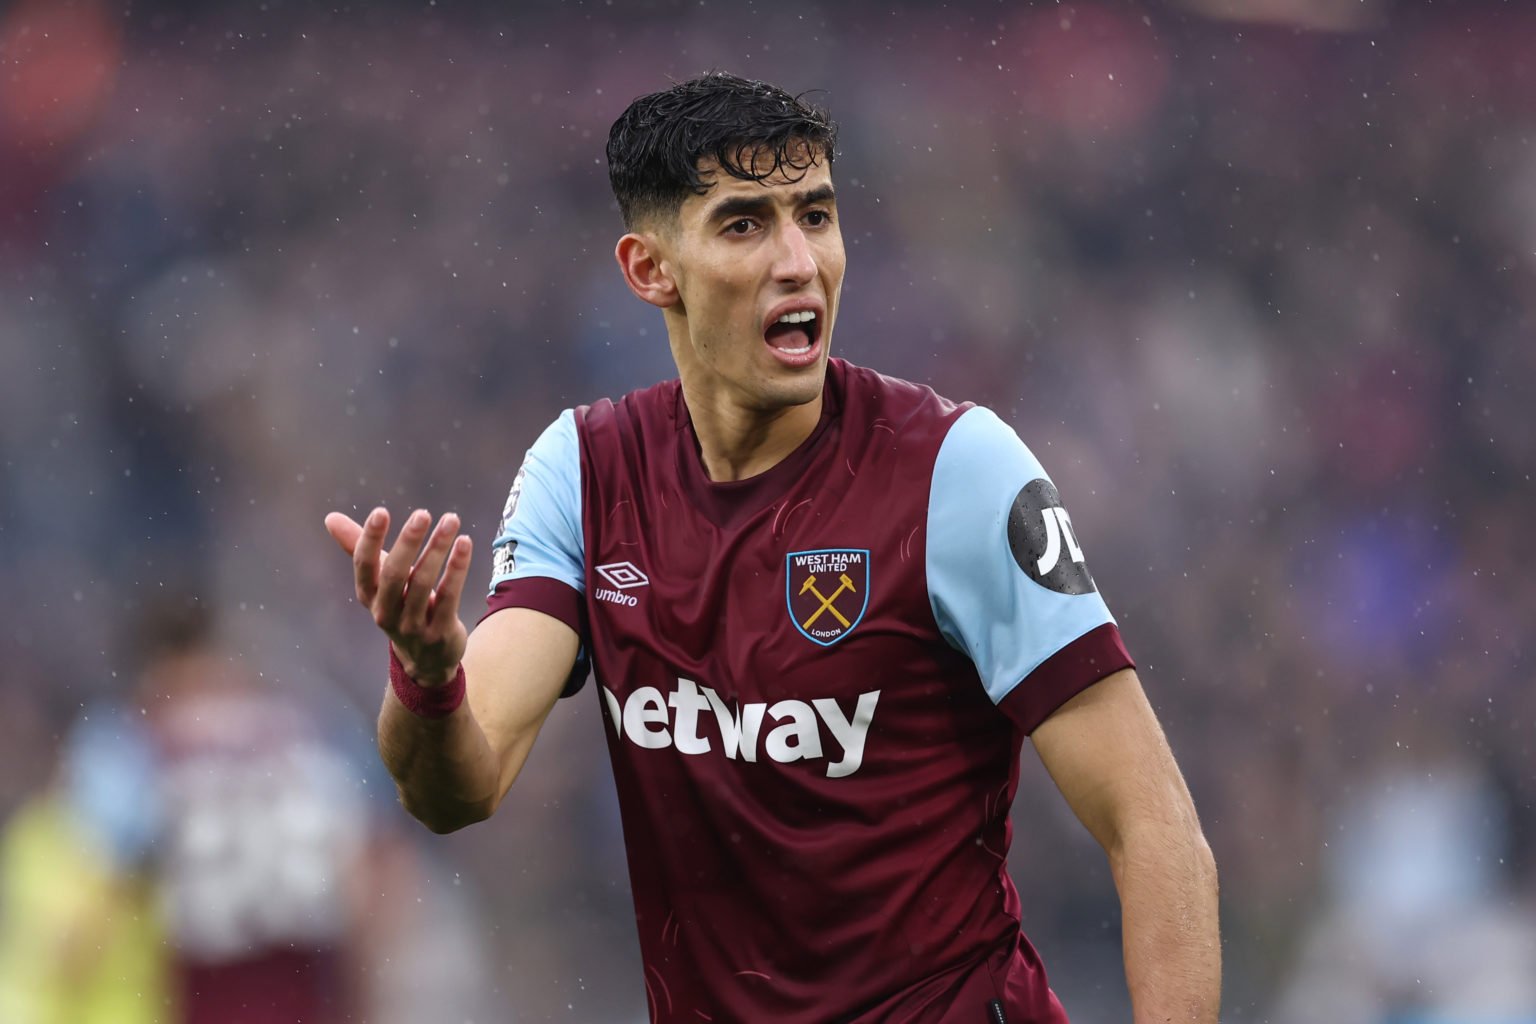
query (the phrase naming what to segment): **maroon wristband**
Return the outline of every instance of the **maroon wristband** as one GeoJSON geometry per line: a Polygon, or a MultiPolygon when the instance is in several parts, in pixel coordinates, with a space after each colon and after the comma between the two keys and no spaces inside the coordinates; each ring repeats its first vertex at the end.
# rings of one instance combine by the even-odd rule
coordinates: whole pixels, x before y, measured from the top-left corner
{"type": "Polygon", "coordinates": [[[409,676],[391,644],[389,672],[391,687],[397,698],[405,708],[417,716],[428,719],[439,719],[449,716],[463,701],[466,690],[466,677],[461,663],[453,679],[444,685],[425,687],[409,676]]]}

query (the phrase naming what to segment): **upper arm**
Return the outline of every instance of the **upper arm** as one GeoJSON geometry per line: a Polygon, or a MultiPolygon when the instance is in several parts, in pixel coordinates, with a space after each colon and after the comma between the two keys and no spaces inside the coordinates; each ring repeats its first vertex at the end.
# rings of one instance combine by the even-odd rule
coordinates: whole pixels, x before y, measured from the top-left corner
{"type": "Polygon", "coordinates": [[[471,633],[463,660],[466,682],[466,701],[499,765],[497,803],[511,785],[530,752],[538,732],[565,687],[575,665],[579,648],[579,636],[569,625],[545,613],[524,607],[511,607],[486,617],[471,633]]]}
{"type": "Polygon", "coordinates": [[[1123,669],[1082,691],[1050,715],[1030,736],[1040,758],[1076,815],[1107,851],[1117,849],[1130,829],[1145,826],[1200,832],[1192,800],[1154,712],[1133,669],[1123,669]]]}
{"type": "Polygon", "coordinates": [[[931,605],[940,633],[971,660],[989,697],[1027,733],[1068,698],[1112,672],[1130,665],[1113,619],[1092,578],[1071,521],[1046,471],[1014,431],[988,410],[977,407],[962,414],[951,426],[935,459],[930,489],[925,566],[931,605]]]}
{"type": "Polygon", "coordinates": [[[585,676],[585,662],[581,659],[582,595],[586,585],[579,443],[573,410],[565,410],[534,442],[512,482],[495,542],[487,614],[471,633],[464,658],[468,703],[498,761],[500,772],[499,798],[511,784],[530,751],[537,734],[557,699],[578,689],[585,676]]]}

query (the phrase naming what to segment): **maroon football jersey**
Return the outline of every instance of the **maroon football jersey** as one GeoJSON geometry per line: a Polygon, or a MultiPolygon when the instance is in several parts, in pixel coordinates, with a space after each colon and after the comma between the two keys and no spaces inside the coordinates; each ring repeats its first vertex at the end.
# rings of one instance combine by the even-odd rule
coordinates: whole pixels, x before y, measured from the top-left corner
{"type": "Polygon", "coordinates": [[[1053,1024],[1067,1020],[1020,925],[1020,904],[1006,869],[1020,750],[1025,736],[1068,697],[1130,663],[1054,488],[1026,447],[987,410],[945,401],[929,390],[832,359],[819,426],[797,450],[759,477],[719,484],[708,479],[677,380],[564,413],[531,450],[512,488],[495,552],[490,608],[537,607],[579,630],[604,714],[622,814],[651,1018],[654,1022],[863,1021],[1053,1024]]]}

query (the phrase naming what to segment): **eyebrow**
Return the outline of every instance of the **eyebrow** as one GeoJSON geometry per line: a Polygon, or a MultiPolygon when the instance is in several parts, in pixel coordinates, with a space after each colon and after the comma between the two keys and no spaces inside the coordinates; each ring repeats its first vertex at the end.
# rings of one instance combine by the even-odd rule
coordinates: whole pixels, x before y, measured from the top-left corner
{"type": "MultiPolygon", "coordinates": [[[[706,222],[711,223],[742,216],[762,216],[772,209],[774,201],[765,196],[733,196],[722,200],[712,207],[706,217],[706,222]]],[[[814,204],[835,202],[835,192],[831,184],[823,184],[814,188],[793,194],[790,201],[796,208],[814,204]]]]}

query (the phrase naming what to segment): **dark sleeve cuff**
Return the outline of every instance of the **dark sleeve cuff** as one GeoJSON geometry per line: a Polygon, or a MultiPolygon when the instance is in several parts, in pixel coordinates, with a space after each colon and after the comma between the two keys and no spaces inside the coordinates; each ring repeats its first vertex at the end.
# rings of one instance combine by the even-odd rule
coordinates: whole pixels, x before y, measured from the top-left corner
{"type": "Polygon", "coordinates": [[[1031,733],[1066,701],[1114,672],[1135,666],[1114,623],[1106,623],[1086,633],[1059,650],[1035,669],[1012,689],[998,705],[1026,734],[1031,733]]]}
{"type": "Polygon", "coordinates": [[[502,582],[487,596],[487,610],[481,617],[481,621],[490,615],[507,608],[523,607],[542,612],[562,621],[580,635],[584,635],[584,603],[581,594],[567,583],[550,577],[525,577],[502,582]]]}

